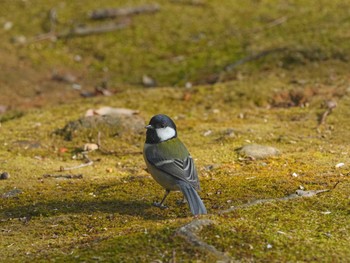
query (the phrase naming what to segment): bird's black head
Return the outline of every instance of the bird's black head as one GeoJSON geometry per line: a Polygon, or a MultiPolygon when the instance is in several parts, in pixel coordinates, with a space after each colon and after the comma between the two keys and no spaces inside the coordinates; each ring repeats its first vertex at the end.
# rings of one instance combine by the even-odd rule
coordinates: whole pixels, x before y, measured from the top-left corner
{"type": "Polygon", "coordinates": [[[177,137],[177,133],[176,126],[172,119],[166,115],[160,114],[159,114],[152,117],[149,123],[150,124],[146,126],[147,131],[146,134],[146,143],[154,144],[169,140],[170,139],[177,137]]]}

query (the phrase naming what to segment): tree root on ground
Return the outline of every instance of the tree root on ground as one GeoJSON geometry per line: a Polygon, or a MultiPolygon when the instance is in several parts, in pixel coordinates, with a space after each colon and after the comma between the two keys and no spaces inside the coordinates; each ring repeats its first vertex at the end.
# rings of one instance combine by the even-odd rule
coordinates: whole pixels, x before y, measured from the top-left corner
{"type": "MultiPolygon", "coordinates": [[[[191,245],[211,254],[217,258],[217,262],[235,262],[236,260],[231,257],[227,254],[218,250],[213,246],[208,244],[200,238],[197,234],[206,226],[215,224],[214,220],[206,219],[200,219],[196,218],[189,223],[179,228],[176,232],[177,235],[182,237],[191,245]]],[[[339,182],[337,182],[332,189],[303,191],[305,190],[296,190],[296,192],[287,196],[279,198],[259,199],[237,206],[229,208],[225,210],[219,211],[219,215],[229,213],[236,210],[245,208],[265,203],[280,201],[286,201],[299,198],[306,197],[312,197],[322,193],[328,192],[332,190],[337,186],[339,182]]]]}

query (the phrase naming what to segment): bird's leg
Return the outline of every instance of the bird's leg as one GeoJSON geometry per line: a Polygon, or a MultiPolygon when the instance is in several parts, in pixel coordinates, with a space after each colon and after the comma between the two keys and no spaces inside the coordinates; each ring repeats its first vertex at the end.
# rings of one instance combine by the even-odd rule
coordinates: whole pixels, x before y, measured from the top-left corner
{"type": "Polygon", "coordinates": [[[166,190],[165,194],[162,200],[160,201],[162,202],[154,202],[153,205],[162,209],[168,208],[167,206],[163,205],[164,202],[166,198],[170,192],[169,190],[166,190]]]}

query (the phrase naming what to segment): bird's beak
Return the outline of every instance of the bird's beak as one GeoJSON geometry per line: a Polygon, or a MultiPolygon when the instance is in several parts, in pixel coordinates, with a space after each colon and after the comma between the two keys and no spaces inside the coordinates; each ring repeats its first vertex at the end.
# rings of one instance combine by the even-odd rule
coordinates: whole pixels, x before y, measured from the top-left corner
{"type": "Polygon", "coordinates": [[[148,125],[144,127],[147,129],[153,129],[155,128],[151,125],[148,125]]]}

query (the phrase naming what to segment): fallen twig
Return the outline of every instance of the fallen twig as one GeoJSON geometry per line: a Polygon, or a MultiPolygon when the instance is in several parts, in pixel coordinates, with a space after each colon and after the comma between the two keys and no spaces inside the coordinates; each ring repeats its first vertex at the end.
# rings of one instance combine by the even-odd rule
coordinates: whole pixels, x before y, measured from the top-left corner
{"type": "Polygon", "coordinates": [[[92,11],[89,15],[89,18],[97,20],[101,19],[114,18],[120,16],[127,16],[134,15],[142,13],[154,13],[159,11],[160,9],[159,5],[155,4],[151,4],[153,5],[146,5],[135,7],[114,8],[104,9],[100,9],[92,11]]]}
{"type": "Polygon", "coordinates": [[[65,38],[78,37],[90,35],[94,34],[98,34],[115,31],[118,30],[123,29],[129,25],[131,21],[125,21],[121,23],[110,23],[97,26],[77,26],[73,28],[67,32],[60,33],[56,35],[58,39],[65,38]]]}
{"type": "Polygon", "coordinates": [[[78,174],[74,175],[76,174],[59,175],[44,174],[43,177],[44,178],[50,178],[61,179],[59,178],[68,179],[81,179],[83,178],[83,174],[78,174]]]}
{"type": "Polygon", "coordinates": [[[50,8],[49,15],[50,28],[49,32],[55,32],[56,28],[57,20],[57,13],[55,8],[52,8],[51,10],[50,8]]]}
{"type": "Polygon", "coordinates": [[[277,48],[265,50],[256,54],[250,55],[243,58],[233,63],[227,65],[224,69],[226,72],[231,71],[238,66],[251,61],[256,60],[271,54],[274,53],[285,51],[287,49],[284,47],[280,48],[277,48]]]}
{"type": "Polygon", "coordinates": [[[207,3],[202,0],[171,0],[172,3],[181,4],[195,6],[205,6],[206,4],[207,3]]]}
{"type": "Polygon", "coordinates": [[[320,118],[318,126],[324,125],[326,123],[326,119],[328,115],[332,113],[333,110],[337,107],[337,103],[334,101],[330,100],[325,102],[327,110],[326,108],[326,110],[321,116],[321,118],[320,118]]]}
{"type": "Polygon", "coordinates": [[[87,162],[79,165],[77,166],[69,167],[65,167],[61,166],[59,170],[60,171],[66,171],[80,168],[93,165],[94,162],[91,160],[89,158],[86,153],[83,152],[82,154],[84,158],[87,162]]]}
{"type": "Polygon", "coordinates": [[[127,27],[130,23],[130,21],[129,20],[121,23],[110,23],[97,26],[76,26],[69,30],[59,33],[52,31],[47,33],[41,34],[31,39],[28,43],[37,42],[45,40],[53,40],[76,37],[81,37],[89,35],[105,33],[123,29],[127,27]]]}
{"type": "Polygon", "coordinates": [[[259,27],[253,30],[252,33],[253,34],[257,33],[266,29],[269,29],[273,27],[278,26],[284,23],[288,20],[288,17],[284,16],[282,17],[280,17],[276,19],[261,27],[259,27]]]}
{"type": "Polygon", "coordinates": [[[182,237],[189,243],[192,245],[197,247],[202,250],[206,252],[208,252],[215,256],[221,262],[232,262],[232,260],[229,256],[224,253],[219,251],[213,246],[208,244],[203,241],[197,236],[197,232],[198,232],[205,226],[211,225],[215,223],[211,220],[207,219],[196,219],[191,222],[179,228],[176,232],[176,234],[182,237]]]}

